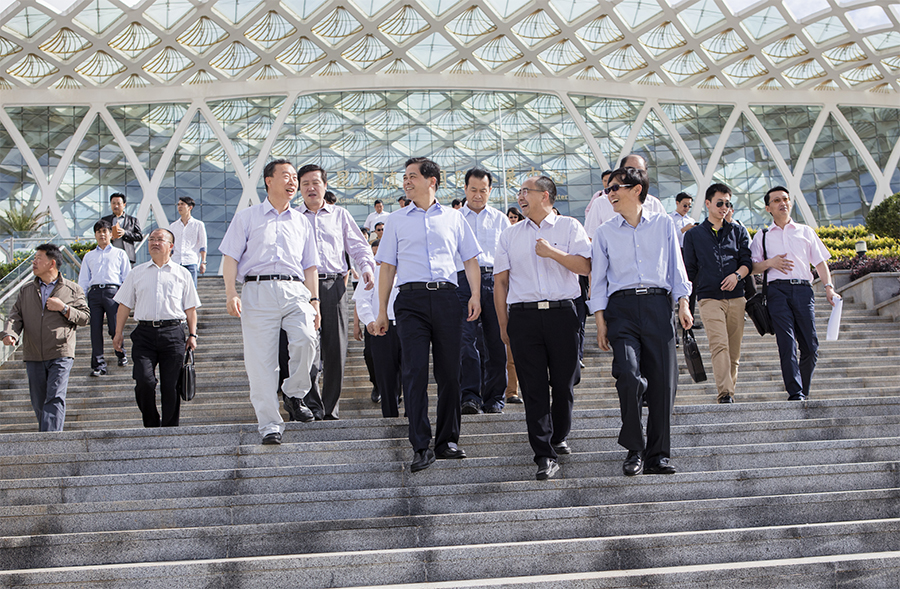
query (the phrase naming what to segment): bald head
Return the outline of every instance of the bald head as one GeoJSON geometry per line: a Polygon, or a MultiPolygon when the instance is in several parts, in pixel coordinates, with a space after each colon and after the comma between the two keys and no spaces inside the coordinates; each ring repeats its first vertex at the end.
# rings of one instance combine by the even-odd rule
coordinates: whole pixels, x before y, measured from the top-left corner
{"type": "Polygon", "coordinates": [[[619,164],[618,168],[632,167],[636,169],[647,170],[646,162],[645,158],[637,154],[633,153],[624,157],[619,164]]]}

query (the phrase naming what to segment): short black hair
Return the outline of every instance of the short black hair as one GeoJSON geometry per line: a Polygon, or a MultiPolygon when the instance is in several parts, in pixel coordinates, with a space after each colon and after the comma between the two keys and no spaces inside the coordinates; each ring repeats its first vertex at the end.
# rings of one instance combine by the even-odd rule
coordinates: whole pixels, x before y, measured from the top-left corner
{"type": "Polygon", "coordinates": [[[320,172],[323,182],[327,183],[327,174],[326,170],[317,164],[308,164],[301,167],[297,172],[298,180],[303,176],[308,173],[318,171],[320,172]]]}
{"type": "Polygon", "coordinates": [[[114,198],[121,198],[123,203],[126,203],[127,201],[125,194],[118,192],[117,192],[110,195],[109,200],[111,203],[114,198]]]}
{"type": "Polygon", "coordinates": [[[537,177],[535,184],[539,190],[544,191],[549,193],[550,204],[555,203],[557,192],[555,182],[550,177],[543,175],[537,177]]]}
{"type": "Polygon", "coordinates": [[[454,208],[458,206],[462,206],[463,203],[464,202],[458,199],[453,199],[451,203],[451,206],[455,207],[454,208]]]}
{"type": "Polygon", "coordinates": [[[188,196],[179,196],[178,200],[185,203],[185,204],[190,207],[194,209],[195,203],[194,199],[188,196]]]}
{"type": "Polygon", "coordinates": [[[377,222],[374,226],[374,230],[377,231],[379,227],[380,226],[384,227],[384,222],[377,222]]]}
{"type": "Polygon", "coordinates": [[[111,230],[112,224],[108,220],[102,219],[94,223],[93,229],[94,233],[95,233],[103,229],[111,230]]]}
{"type": "Polygon", "coordinates": [[[380,245],[381,239],[375,239],[370,245],[370,247],[379,247],[380,245]]]}
{"type": "Polygon", "coordinates": [[[382,200],[381,199],[377,199],[373,202],[373,206],[379,204],[383,204],[382,200]]]}
{"type": "Polygon", "coordinates": [[[269,161],[264,168],[263,177],[265,182],[265,178],[274,177],[275,170],[277,166],[286,164],[293,166],[293,165],[289,160],[282,158],[269,161]]]}
{"type": "Polygon", "coordinates": [[[45,243],[37,246],[34,250],[44,252],[47,259],[55,262],[58,271],[62,259],[62,255],[60,249],[57,245],[50,243],[45,243]]]}
{"type": "Polygon", "coordinates": [[[625,165],[628,159],[634,157],[638,157],[642,159],[646,165],[650,165],[647,157],[641,154],[632,152],[627,155],[623,157],[619,163],[618,168],[620,170],[626,167],[632,167],[625,165]]]}
{"type": "Polygon", "coordinates": [[[730,188],[726,185],[722,183],[714,183],[709,186],[706,191],[705,198],[706,201],[711,201],[714,197],[716,193],[722,193],[731,196],[732,192],[730,188]]]}
{"type": "Polygon", "coordinates": [[[507,215],[511,214],[515,214],[517,217],[519,221],[520,221],[524,220],[524,216],[520,210],[516,207],[515,206],[511,206],[507,211],[507,215]]]}
{"type": "Polygon", "coordinates": [[[434,161],[424,157],[414,157],[407,160],[404,167],[414,164],[418,164],[420,174],[426,178],[436,178],[435,191],[440,187],[440,179],[441,173],[440,166],[434,161]]]}
{"type": "Polygon", "coordinates": [[[484,169],[476,167],[468,170],[465,176],[465,185],[468,186],[470,178],[474,177],[480,179],[487,178],[489,187],[492,187],[492,174],[488,171],[484,169]]]}
{"type": "Polygon", "coordinates": [[[686,199],[693,199],[693,196],[685,192],[681,192],[676,195],[675,199],[676,203],[680,203],[682,201],[686,199]]]}
{"type": "Polygon", "coordinates": [[[337,199],[334,193],[330,191],[326,191],[325,195],[324,196],[324,201],[329,204],[335,204],[337,199]]]}
{"type": "Polygon", "coordinates": [[[640,203],[644,203],[648,194],[649,184],[647,173],[645,170],[631,167],[623,167],[612,172],[612,180],[619,180],[624,184],[641,185],[640,203]]]}
{"type": "Polygon", "coordinates": [[[764,202],[765,206],[768,206],[770,201],[770,196],[773,192],[782,191],[788,194],[790,198],[790,193],[788,189],[784,187],[779,185],[771,188],[766,192],[764,198],[764,202]]]}
{"type": "Polygon", "coordinates": [[[612,174],[612,170],[611,170],[608,169],[601,173],[601,180],[612,174]]]}

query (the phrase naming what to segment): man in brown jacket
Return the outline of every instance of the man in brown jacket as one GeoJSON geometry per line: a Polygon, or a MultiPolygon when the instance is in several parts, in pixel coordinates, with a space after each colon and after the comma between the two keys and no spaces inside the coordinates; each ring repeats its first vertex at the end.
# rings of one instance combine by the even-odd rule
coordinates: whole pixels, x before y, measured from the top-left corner
{"type": "Polygon", "coordinates": [[[36,279],[22,288],[7,320],[2,336],[4,345],[15,345],[24,332],[23,355],[29,380],[31,402],[39,423],[39,431],[63,431],[65,416],[65,399],[70,371],[73,365],[76,335],[75,327],[89,324],[90,315],[83,290],[77,283],[64,278],[58,271],[61,255],[59,248],[53,244],[42,244],[37,247],[32,267],[36,279]]]}

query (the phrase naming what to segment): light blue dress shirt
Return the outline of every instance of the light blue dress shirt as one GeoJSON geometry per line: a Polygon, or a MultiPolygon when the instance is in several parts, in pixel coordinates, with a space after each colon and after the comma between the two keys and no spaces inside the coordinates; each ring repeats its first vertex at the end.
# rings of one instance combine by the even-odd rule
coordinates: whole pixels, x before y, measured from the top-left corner
{"type": "Polygon", "coordinates": [[[397,266],[397,285],[412,282],[446,281],[457,285],[455,256],[465,261],[475,258],[482,250],[471,227],[457,210],[436,202],[426,211],[420,208],[413,203],[391,214],[388,218],[375,260],[397,266]]]}
{"type": "MultiPolygon", "coordinates": [[[[459,211],[473,229],[482,252],[478,257],[480,266],[493,267],[494,259],[498,240],[500,235],[510,224],[508,217],[500,211],[490,206],[486,206],[483,210],[477,213],[468,207],[468,205],[464,205],[459,211]]],[[[464,269],[461,259],[457,259],[457,272],[464,269]]]]}
{"type": "Polygon", "coordinates": [[[89,291],[91,286],[99,284],[112,285],[121,285],[131,269],[130,261],[125,251],[110,245],[103,249],[97,247],[86,254],[83,260],[78,279],[79,284],[85,293],[89,291]]]}
{"type": "Polygon", "coordinates": [[[652,212],[644,209],[637,227],[633,227],[619,214],[597,228],[592,241],[592,275],[591,298],[588,304],[591,313],[606,309],[609,296],[620,290],[636,288],[662,288],[668,290],[676,300],[691,293],[691,284],[687,277],[673,220],[667,214],[652,212]]]}

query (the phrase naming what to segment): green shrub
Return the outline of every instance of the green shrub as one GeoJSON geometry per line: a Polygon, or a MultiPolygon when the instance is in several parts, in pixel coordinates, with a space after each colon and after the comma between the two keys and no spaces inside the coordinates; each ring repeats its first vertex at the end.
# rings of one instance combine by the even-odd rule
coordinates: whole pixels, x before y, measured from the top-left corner
{"type": "Polygon", "coordinates": [[[868,230],[876,235],[887,238],[900,239],[900,192],[886,199],[881,203],[870,211],[866,218],[866,226],[868,230]]]}

